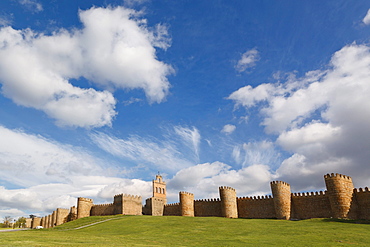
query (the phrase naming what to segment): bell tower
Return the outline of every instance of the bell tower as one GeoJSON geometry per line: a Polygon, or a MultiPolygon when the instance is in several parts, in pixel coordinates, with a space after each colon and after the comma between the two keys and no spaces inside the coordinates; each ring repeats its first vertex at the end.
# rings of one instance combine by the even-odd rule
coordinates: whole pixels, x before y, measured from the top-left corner
{"type": "Polygon", "coordinates": [[[153,180],[153,197],[155,198],[159,198],[163,199],[166,204],[166,184],[163,180],[162,176],[158,173],[155,180],[153,180]]]}
{"type": "Polygon", "coordinates": [[[164,205],[167,203],[166,196],[166,184],[163,180],[162,176],[158,173],[156,176],[156,178],[152,181],[153,195],[151,198],[146,199],[146,203],[144,207],[143,208],[143,214],[148,215],[159,216],[163,216],[164,209],[164,205]]]}

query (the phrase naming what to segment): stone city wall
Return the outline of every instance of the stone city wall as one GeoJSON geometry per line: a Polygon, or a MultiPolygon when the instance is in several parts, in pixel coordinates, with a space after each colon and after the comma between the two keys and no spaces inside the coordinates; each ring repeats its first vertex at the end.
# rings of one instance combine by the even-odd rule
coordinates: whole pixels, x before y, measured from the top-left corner
{"type": "Polygon", "coordinates": [[[363,219],[370,219],[370,192],[367,186],[363,190],[362,188],[356,189],[354,189],[354,196],[357,206],[356,210],[357,216],[356,218],[363,219]]]}
{"type": "Polygon", "coordinates": [[[326,192],[319,191],[321,192],[299,193],[292,193],[291,202],[292,207],[291,218],[296,219],[322,218],[328,218],[332,217],[330,202],[326,192]]]}
{"type": "Polygon", "coordinates": [[[276,216],[273,198],[270,196],[255,196],[253,197],[243,197],[237,198],[238,212],[239,219],[240,218],[253,218],[257,219],[270,218],[276,218],[276,216]]]}
{"type": "Polygon", "coordinates": [[[163,215],[166,216],[181,216],[181,210],[180,203],[174,203],[172,204],[168,204],[164,205],[164,211],[163,215]]]}
{"type": "Polygon", "coordinates": [[[194,203],[194,215],[198,217],[208,217],[212,216],[217,217],[222,217],[221,202],[222,201],[218,198],[214,199],[205,199],[195,200],[194,203]]]}
{"type": "Polygon", "coordinates": [[[111,204],[104,204],[94,205],[91,207],[90,216],[99,216],[114,215],[115,213],[115,207],[113,203],[109,203],[111,204]]]}
{"type": "Polygon", "coordinates": [[[144,215],[161,216],[164,214],[164,205],[166,204],[166,200],[161,198],[152,197],[147,199],[146,198],[146,203],[144,207],[143,205],[143,213],[144,215]]]}
{"type": "Polygon", "coordinates": [[[160,194],[160,197],[154,196],[146,200],[146,205],[142,206],[142,197],[122,194],[114,196],[114,203],[108,204],[94,205],[92,199],[78,197],[77,208],[72,206],[70,210],[64,209],[58,209],[51,214],[42,218],[34,217],[31,224],[32,229],[38,226],[48,228],[79,218],[97,215],[112,215],[117,214],[140,215],[143,213],[148,215],[183,216],[197,216],[203,217],[210,216],[236,218],[266,218],[289,219],[328,218],[365,219],[370,220],[370,192],[368,188],[363,188],[355,189],[353,185],[351,177],[345,175],[332,173],[324,176],[327,191],[303,193],[291,193],[289,184],[282,181],[274,181],[270,183],[271,187],[272,196],[244,197],[236,197],[236,189],[225,186],[219,187],[220,198],[214,199],[208,199],[194,200],[194,194],[187,192],[179,192],[179,203],[166,204],[165,191],[165,183],[161,180],[161,176],[157,175],[156,180],[153,180],[154,188],[158,188],[158,184],[164,187],[161,193],[152,192],[155,195],[160,194]]]}
{"type": "Polygon", "coordinates": [[[122,204],[120,205],[116,205],[116,208],[119,208],[120,214],[129,215],[142,215],[142,197],[140,196],[132,195],[122,194],[117,196],[122,197],[122,204]]]}

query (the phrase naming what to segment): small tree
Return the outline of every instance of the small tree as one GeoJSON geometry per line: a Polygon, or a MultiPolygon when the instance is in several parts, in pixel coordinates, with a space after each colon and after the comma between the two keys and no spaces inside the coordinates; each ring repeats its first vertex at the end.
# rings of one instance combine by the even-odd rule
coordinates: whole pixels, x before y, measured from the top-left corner
{"type": "Polygon", "coordinates": [[[15,224],[15,227],[21,228],[25,228],[26,226],[26,218],[22,217],[18,218],[18,219],[15,224]]]}
{"type": "Polygon", "coordinates": [[[3,223],[5,228],[11,227],[11,224],[13,219],[9,216],[5,216],[4,219],[3,223]]]}

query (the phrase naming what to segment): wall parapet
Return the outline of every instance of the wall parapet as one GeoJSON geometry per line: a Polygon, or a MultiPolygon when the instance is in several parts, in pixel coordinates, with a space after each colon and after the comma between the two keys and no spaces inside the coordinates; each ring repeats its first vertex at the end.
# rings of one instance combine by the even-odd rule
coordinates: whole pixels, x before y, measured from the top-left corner
{"type": "Polygon", "coordinates": [[[273,199],[271,195],[267,195],[263,196],[258,196],[242,197],[237,197],[238,202],[239,201],[248,200],[266,200],[273,199]]]}
{"type": "Polygon", "coordinates": [[[316,196],[314,197],[319,196],[327,196],[327,191],[317,191],[313,192],[302,192],[292,193],[292,197],[311,197],[316,196]]]}
{"type": "Polygon", "coordinates": [[[196,202],[219,202],[222,200],[219,198],[213,198],[211,199],[201,199],[193,200],[196,202]]]}
{"type": "Polygon", "coordinates": [[[271,181],[270,184],[281,184],[286,186],[290,186],[291,185],[283,181],[271,181]]]}
{"type": "Polygon", "coordinates": [[[92,203],[93,203],[93,199],[81,197],[79,197],[77,198],[81,201],[92,203]]]}
{"type": "Polygon", "coordinates": [[[193,196],[195,194],[188,192],[184,191],[180,191],[179,194],[184,194],[193,196]]]}
{"type": "Polygon", "coordinates": [[[229,190],[236,191],[234,188],[227,186],[220,186],[219,189],[224,190],[229,190]]]}
{"type": "Polygon", "coordinates": [[[353,179],[349,176],[337,173],[330,173],[332,174],[328,174],[324,175],[325,180],[326,179],[331,178],[339,178],[344,179],[351,180],[353,179]]]}
{"type": "Polygon", "coordinates": [[[123,194],[118,194],[114,196],[114,198],[119,197],[121,197],[131,199],[136,199],[140,198],[141,199],[142,197],[138,195],[134,195],[122,193],[123,194]]]}
{"type": "Polygon", "coordinates": [[[353,192],[355,193],[368,192],[369,192],[369,188],[367,187],[363,188],[354,188],[353,192]]]}
{"type": "Polygon", "coordinates": [[[112,203],[108,203],[106,204],[97,204],[92,206],[92,208],[103,207],[107,207],[115,205],[112,203]]]}

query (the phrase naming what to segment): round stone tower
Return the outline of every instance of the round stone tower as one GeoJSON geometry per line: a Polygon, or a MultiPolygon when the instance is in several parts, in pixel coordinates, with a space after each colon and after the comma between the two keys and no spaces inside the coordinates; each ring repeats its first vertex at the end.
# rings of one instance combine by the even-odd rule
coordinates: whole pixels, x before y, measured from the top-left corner
{"type": "Polygon", "coordinates": [[[324,176],[325,182],[327,188],[327,192],[329,199],[334,218],[347,218],[351,206],[354,186],[353,185],[352,178],[348,176],[336,173],[336,174],[332,173],[324,176]]]}
{"type": "Polygon", "coordinates": [[[79,197],[78,199],[77,206],[77,219],[85,217],[89,217],[90,216],[90,212],[91,208],[93,205],[93,200],[91,199],[79,197]]]}
{"type": "Polygon", "coordinates": [[[236,190],[233,188],[225,186],[220,186],[219,189],[220,196],[221,202],[221,212],[223,217],[230,218],[238,218],[237,203],[236,194],[236,190]]]}
{"type": "Polygon", "coordinates": [[[270,183],[272,192],[275,210],[277,220],[278,219],[290,219],[291,207],[291,193],[290,186],[288,183],[280,181],[273,181],[270,183]]]}
{"type": "Polygon", "coordinates": [[[187,216],[194,217],[194,194],[187,192],[179,192],[180,203],[181,213],[182,216],[187,216]]]}

